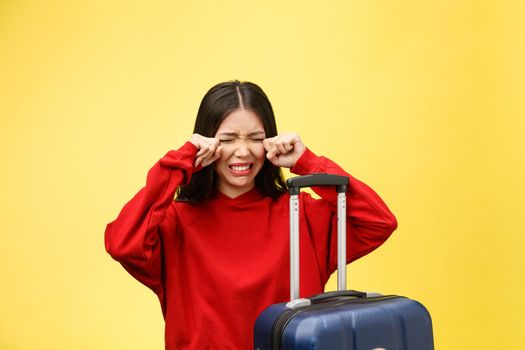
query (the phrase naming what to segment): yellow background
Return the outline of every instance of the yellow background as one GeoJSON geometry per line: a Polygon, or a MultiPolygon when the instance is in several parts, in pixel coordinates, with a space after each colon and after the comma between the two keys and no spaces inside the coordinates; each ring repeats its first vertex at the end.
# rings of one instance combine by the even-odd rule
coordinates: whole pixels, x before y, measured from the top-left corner
{"type": "Polygon", "coordinates": [[[525,349],[524,261],[525,171],[525,6],[523,1],[442,0],[354,1],[126,1],[4,0],[0,2],[0,123],[1,129],[0,286],[0,346],[1,350],[38,349],[163,349],[163,320],[156,296],[132,278],[104,252],[103,235],[106,223],[114,219],[125,202],[143,185],[148,168],[170,149],[176,148],[189,138],[200,99],[210,86],[228,79],[250,80],[262,85],[273,103],[280,131],[298,131],[307,145],[317,153],[329,156],[358,178],[370,184],[383,197],[399,220],[399,229],[379,250],[348,267],[351,288],[406,295],[425,303],[433,316],[436,349],[525,349]]]}

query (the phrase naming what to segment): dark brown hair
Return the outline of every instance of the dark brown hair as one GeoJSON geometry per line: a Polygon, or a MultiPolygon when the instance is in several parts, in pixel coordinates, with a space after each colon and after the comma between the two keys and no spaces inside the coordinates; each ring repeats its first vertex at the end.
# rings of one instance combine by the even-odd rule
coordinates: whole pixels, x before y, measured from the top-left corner
{"type": "MultiPolygon", "coordinates": [[[[217,84],[208,91],[201,102],[194,127],[194,132],[206,137],[214,137],[221,123],[230,113],[241,108],[253,111],[261,120],[267,137],[277,136],[277,129],[274,114],[270,101],[262,89],[254,83],[234,80],[217,84]]],[[[213,166],[208,166],[193,174],[189,184],[178,189],[177,201],[199,202],[213,197],[216,193],[216,176],[213,166]]],[[[255,184],[264,195],[276,198],[287,190],[280,168],[275,166],[266,159],[255,179],[255,184]]]]}

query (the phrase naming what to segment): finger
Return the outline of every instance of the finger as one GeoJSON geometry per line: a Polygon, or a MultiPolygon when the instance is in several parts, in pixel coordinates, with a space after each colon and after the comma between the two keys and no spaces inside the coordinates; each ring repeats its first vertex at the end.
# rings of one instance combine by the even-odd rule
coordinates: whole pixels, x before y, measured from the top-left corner
{"type": "Polygon", "coordinates": [[[213,161],[209,159],[207,159],[202,162],[202,166],[205,167],[211,164],[213,161]]]}
{"type": "Polygon", "coordinates": [[[194,166],[196,167],[202,162],[203,158],[201,157],[197,157],[195,161],[194,166]]]}
{"type": "Polygon", "coordinates": [[[211,158],[207,159],[203,164],[203,166],[206,166],[211,164],[220,158],[221,147],[217,147],[217,148],[213,154],[211,158]]]}
{"type": "Polygon", "coordinates": [[[201,156],[204,154],[209,151],[210,144],[211,143],[204,140],[200,142],[199,147],[199,151],[197,152],[197,156],[201,156]]]}
{"type": "Polygon", "coordinates": [[[275,154],[284,153],[284,149],[281,147],[282,145],[283,136],[281,135],[277,135],[272,141],[270,146],[270,150],[274,150],[275,154]]]}
{"type": "Polygon", "coordinates": [[[277,166],[278,164],[279,156],[272,152],[268,152],[266,156],[267,158],[272,164],[277,166]]]}
{"type": "Polygon", "coordinates": [[[208,157],[202,156],[201,158],[200,156],[196,163],[196,165],[200,165],[199,164],[203,167],[204,167],[210,164],[210,158],[208,157]]]}
{"type": "Polygon", "coordinates": [[[216,148],[213,153],[207,154],[201,157],[202,166],[204,167],[209,165],[216,161],[216,160],[220,158],[220,154],[222,149],[220,146],[216,148]]]}
{"type": "Polygon", "coordinates": [[[202,155],[206,150],[204,147],[201,147],[198,151],[196,155],[196,157],[198,157],[202,155]]]}
{"type": "Polygon", "coordinates": [[[219,159],[221,154],[222,148],[221,146],[218,146],[215,151],[214,153],[214,157],[217,157],[214,159],[219,159]]]}
{"type": "Polygon", "coordinates": [[[300,137],[297,133],[293,133],[291,134],[290,135],[290,142],[293,146],[293,151],[295,154],[300,156],[304,151],[305,149],[304,143],[302,141],[300,137]]]}
{"type": "Polygon", "coordinates": [[[274,146],[275,141],[276,137],[272,137],[263,140],[263,145],[266,151],[270,151],[274,146]]]}
{"type": "Polygon", "coordinates": [[[195,162],[196,165],[201,164],[202,166],[202,163],[207,159],[211,157],[208,154],[208,152],[206,152],[200,156],[196,157],[196,161],[195,162]]]}
{"type": "Polygon", "coordinates": [[[213,144],[208,144],[203,147],[203,151],[201,155],[203,158],[207,158],[211,156],[215,150],[215,148],[213,144]]]}
{"type": "Polygon", "coordinates": [[[295,145],[295,138],[294,134],[287,134],[283,139],[283,145],[287,153],[294,149],[295,145]]]}
{"type": "Polygon", "coordinates": [[[213,154],[221,144],[219,139],[215,138],[211,140],[210,146],[210,150],[213,154]]]}
{"type": "MultiPolygon", "coordinates": [[[[280,142],[276,144],[276,147],[279,152],[279,153],[284,154],[288,153],[289,148],[287,148],[287,146],[284,140],[280,140],[280,142]]],[[[290,146],[289,144],[288,147],[290,146]]]]}
{"type": "Polygon", "coordinates": [[[272,163],[278,158],[278,154],[276,149],[273,149],[268,152],[266,156],[272,163]]]}
{"type": "Polygon", "coordinates": [[[264,139],[262,143],[265,150],[268,151],[269,143],[269,139],[264,139]]]}
{"type": "Polygon", "coordinates": [[[272,157],[277,156],[280,154],[280,153],[276,145],[272,145],[269,152],[272,157]]]}

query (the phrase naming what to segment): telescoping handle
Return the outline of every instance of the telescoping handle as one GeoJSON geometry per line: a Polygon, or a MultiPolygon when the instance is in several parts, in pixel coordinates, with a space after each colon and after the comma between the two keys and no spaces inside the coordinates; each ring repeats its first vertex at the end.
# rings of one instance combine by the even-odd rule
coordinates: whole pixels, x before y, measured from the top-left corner
{"type": "Polygon", "coordinates": [[[295,177],[287,180],[288,190],[290,197],[290,297],[292,301],[299,298],[299,213],[299,197],[300,189],[304,187],[319,186],[336,186],[337,198],[338,246],[338,290],[346,290],[346,193],[349,180],[347,176],[343,176],[323,173],[318,173],[309,175],[295,177]]]}

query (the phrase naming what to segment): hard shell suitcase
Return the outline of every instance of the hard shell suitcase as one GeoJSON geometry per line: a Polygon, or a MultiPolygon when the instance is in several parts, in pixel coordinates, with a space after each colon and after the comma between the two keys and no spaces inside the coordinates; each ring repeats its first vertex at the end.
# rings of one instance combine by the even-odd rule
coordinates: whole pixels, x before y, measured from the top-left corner
{"type": "Polygon", "coordinates": [[[434,350],[431,318],[424,306],[418,302],[401,296],[389,295],[384,296],[376,293],[365,293],[346,289],[346,191],[348,183],[348,177],[326,174],[314,174],[292,178],[287,181],[290,195],[290,296],[291,302],[271,305],[260,314],[255,323],[254,336],[254,349],[259,350],[279,349],[294,350],[417,350],[434,350]],[[299,271],[298,196],[301,188],[312,186],[336,186],[338,196],[338,291],[324,293],[308,298],[299,298],[299,271]]]}

